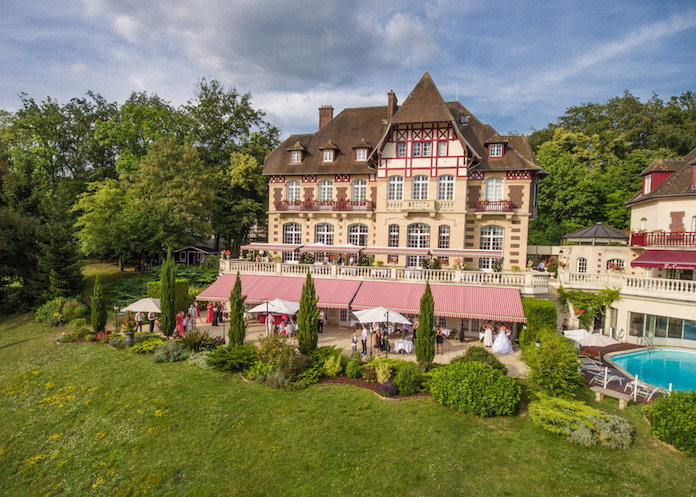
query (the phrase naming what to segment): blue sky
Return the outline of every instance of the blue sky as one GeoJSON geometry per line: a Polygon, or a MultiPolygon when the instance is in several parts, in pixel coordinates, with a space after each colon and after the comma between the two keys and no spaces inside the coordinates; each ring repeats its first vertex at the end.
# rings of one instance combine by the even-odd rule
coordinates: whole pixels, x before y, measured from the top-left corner
{"type": "Polygon", "coordinates": [[[458,99],[480,119],[503,133],[513,130],[523,133],[546,126],[570,106],[590,101],[602,102],[627,90],[646,100],[654,93],[665,99],[696,88],[696,4],[692,1],[606,1],[507,2],[468,0],[443,1],[249,0],[178,1],[174,0],[3,0],[0,24],[0,108],[15,110],[19,104],[18,94],[24,92],[39,100],[49,95],[63,102],[91,90],[122,103],[132,91],[149,91],[179,106],[192,97],[196,81],[203,76],[252,93],[254,106],[266,110],[269,120],[281,128],[283,135],[316,130],[319,105],[332,104],[337,112],[346,107],[384,105],[391,88],[402,102],[423,73],[428,70],[446,100],[458,99]]]}

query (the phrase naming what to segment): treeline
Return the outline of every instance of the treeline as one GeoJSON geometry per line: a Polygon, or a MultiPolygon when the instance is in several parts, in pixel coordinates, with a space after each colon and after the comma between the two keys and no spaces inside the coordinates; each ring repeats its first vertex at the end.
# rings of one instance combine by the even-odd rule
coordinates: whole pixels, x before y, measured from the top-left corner
{"type": "Polygon", "coordinates": [[[251,105],[251,94],[228,89],[216,81],[202,80],[195,87],[193,98],[177,109],[155,94],[133,92],[123,104],[110,102],[94,92],[62,104],[49,97],[39,103],[26,94],[20,95],[21,107],[15,114],[0,110],[0,228],[3,234],[0,243],[0,297],[5,307],[32,306],[51,297],[76,295],[81,290],[81,261],[86,256],[123,262],[133,259],[142,260],[167,248],[177,248],[214,236],[223,249],[241,245],[254,223],[266,223],[267,185],[261,174],[264,156],[278,144],[279,130],[265,121],[265,114],[251,105]]]}
{"type": "Polygon", "coordinates": [[[529,244],[558,244],[562,235],[601,221],[619,229],[628,229],[630,212],[624,203],[641,188],[640,174],[653,160],[681,158],[696,147],[696,95],[690,91],[664,101],[654,96],[644,103],[629,92],[602,103],[588,103],[572,107],[554,123],[530,135],[530,141],[539,162],[550,174],[540,182],[538,219],[530,223],[529,244]]]}

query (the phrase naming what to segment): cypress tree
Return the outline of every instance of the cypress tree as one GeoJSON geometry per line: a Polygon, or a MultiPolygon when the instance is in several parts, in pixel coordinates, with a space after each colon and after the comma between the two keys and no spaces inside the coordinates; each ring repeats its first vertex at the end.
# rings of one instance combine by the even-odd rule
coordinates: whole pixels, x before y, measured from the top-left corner
{"type": "Polygon", "coordinates": [[[239,272],[237,272],[236,280],[230,298],[230,314],[229,345],[241,345],[244,343],[245,335],[244,310],[244,302],[247,297],[242,295],[241,282],[239,272]]]}
{"type": "Polygon", "coordinates": [[[99,274],[97,274],[93,290],[91,317],[92,327],[95,333],[99,333],[104,331],[108,317],[105,297],[104,297],[99,274]]]}
{"type": "Polygon", "coordinates": [[[175,301],[176,267],[170,251],[168,251],[166,260],[162,266],[161,271],[160,287],[161,327],[163,334],[168,337],[172,335],[176,326],[176,314],[175,301]]]}
{"type": "Polygon", "coordinates": [[[415,348],[417,360],[420,364],[424,365],[432,362],[435,355],[435,331],[433,330],[434,316],[434,303],[432,294],[429,283],[427,281],[425,291],[420,302],[420,312],[419,321],[415,343],[415,348]]]}
{"type": "Polygon", "coordinates": [[[318,331],[319,311],[317,307],[318,300],[316,296],[315,288],[309,271],[308,270],[306,281],[303,286],[302,291],[299,310],[297,316],[297,330],[298,348],[301,353],[306,355],[315,350],[316,350],[318,341],[318,331]]]}

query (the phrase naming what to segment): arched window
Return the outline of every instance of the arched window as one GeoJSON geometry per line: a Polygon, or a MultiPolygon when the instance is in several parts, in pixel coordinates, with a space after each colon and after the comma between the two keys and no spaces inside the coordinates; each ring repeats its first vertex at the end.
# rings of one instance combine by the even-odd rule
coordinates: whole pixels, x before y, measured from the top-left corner
{"type": "MultiPolygon", "coordinates": [[[[412,248],[430,248],[430,228],[427,224],[420,223],[408,225],[407,232],[407,247],[412,248]]],[[[414,267],[420,266],[421,260],[427,258],[424,256],[407,256],[407,266],[414,267]]]]}
{"type": "MultiPolygon", "coordinates": [[[[389,225],[388,238],[388,247],[395,247],[393,248],[399,247],[399,234],[400,232],[399,225],[393,224],[389,225]]],[[[387,255],[388,262],[398,263],[398,255],[387,255]]]]}
{"type": "Polygon", "coordinates": [[[367,246],[368,242],[368,229],[366,225],[362,224],[353,224],[348,227],[348,242],[351,244],[361,246],[367,246]]]}
{"type": "Polygon", "coordinates": [[[642,218],[640,221],[640,229],[642,230],[646,230],[647,228],[647,220],[646,218],[642,218]]]}
{"type": "Polygon", "coordinates": [[[367,199],[367,182],[364,180],[357,180],[352,183],[352,188],[351,201],[362,201],[367,199]]]}
{"type": "MultiPolygon", "coordinates": [[[[283,244],[301,244],[302,229],[300,224],[296,223],[287,223],[283,225],[283,244]]],[[[295,251],[283,252],[283,261],[299,261],[299,252],[295,251]]]]}
{"type": "Polygon", "coordinates": [[[454,200],[454,184],[455,186],[454,176],[450,175],[447,175],[438,177],[438,190],[437,199],[442,201],[449,200],[454,200]]]}
{"type": "Polygon", "coordinates": [[[577,261],[576,271],[579,273],[586,273],[587,271],[587,259],[585,258],[578,258],[577,261]]]}
{"type": "Polygon", "coordinates": [[[486,200],[493,201],[499,201],[503,199],[503,178],[492,178],[487,180],[486,181],[486,200]]]}
{"type": "Polygon", "coordinates": [[[286,184],[286,200],[290,202],[291,201],[298,201],[301,199],[300,186],[300,181],[291,181],[286,184]]]}
{"type": "Polygon", "coordinates": [[[413,183],[412,200],[428,200],[428,176],[414,176],[413,179],[413,183]]]}
{"type": "Polygon", "coordinates": [[[321,243],[327,245],[334,245],[334,225],[326,223],[322,223],[315,226],[315,243],[321,243]]]}
{"type": "Polygon", "coordinates": [[[333,200],[333,182],[329,180],[324,181],[320,181],[318,185],[319,192],[319,196],[318,201],[328,201],[333,200]]]}
{"type": "MultiPolygon", "coordinates": [[[[504,228],[497,226],[485,226],[481,228],[480,239],[480,249],[487,250],[503,250],[504,234],[504,228]]],[[[494,264],[495,258],[481,257],[483,258],[479,258],[479,269],[484,270],[492,270],[494,264]]]]}
{"type": "Polygon", "coordinates": [[[606,268],[608,270],[616,270],[620,271],[624,269],[625,265],[624,261],[620,259],[611,259],[607,261],[606,268]]]}
{"type": "Polygon", "coordinates": [[[401,176],[392,176],[388,178],[388,200],[403,200],[403,188],[404,178],[401,176]]]}

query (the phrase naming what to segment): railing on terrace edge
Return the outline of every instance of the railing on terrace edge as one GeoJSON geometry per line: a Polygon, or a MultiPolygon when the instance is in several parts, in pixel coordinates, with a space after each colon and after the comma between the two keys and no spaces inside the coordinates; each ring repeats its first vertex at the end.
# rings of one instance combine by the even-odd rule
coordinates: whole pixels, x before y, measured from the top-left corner
{"type": "Polygon", "coordinates": [[[525,295],[539,295],[548,293],[549,273],[527,272],[487,272],[446,269],[435,270],[431,269],[373,266],[344,266],[315,264],[311,265],[284,263],[259,263],[242,260],[233,260],[221,259],[220,264],[220,274],[233,274],[237,272],[250,274],[285,275],[306,275],[308,270],[314,276],[353,279],[365,279],[391,281],[403,281],[448,283],[481,286],[499,286],[520,288],[525,295]]]}
{"type": "Polygon", "coordinates": [[[642,246],[646,247],[650,246],[671,247],[696,247],[696,232],[646,232],[631,234],[630,243],[631,246],[642,246]]]}
{"type": "Polygon", "coordinates": [[[514,206],[512,202],[508,200],[493,201],[484,200],[480,201],[477,201],[476,212],[490,212],[511,213],[513,212],[514,206]]]}
{"type": "Polygon", "coordinates": [[[275,202],[275,210],[283,212],[288,211],[306,212],[325,211],[329,211],[334,212],[338,211],[345,212],[372,212],[374,207],[372,201],[350,201],[346,200],[328,201],[322,201],[306,200],[304,201],[285,201],[275,202]]]}
{"type": "Polygon", "coordinates": [[[607,288],[618,288],[623,295],[647,296],[658,298],[664,298],[696,302],[696,281],[630,276],[614,273],[593,274],[589,273],[567,273],[559,272],[560,284],[567,288],[587,289],[596,290],[607,288]]]}

